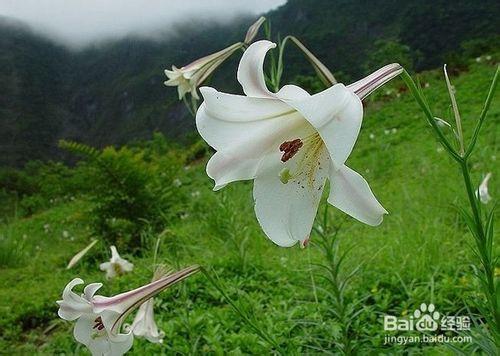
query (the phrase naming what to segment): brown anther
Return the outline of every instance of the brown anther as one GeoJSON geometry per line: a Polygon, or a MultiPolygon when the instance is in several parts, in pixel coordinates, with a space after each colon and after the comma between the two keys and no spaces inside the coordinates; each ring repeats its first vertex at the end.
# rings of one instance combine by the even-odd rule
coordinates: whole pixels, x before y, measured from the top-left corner
{"type": "Polygon", "coordinates": [[[104,329],[104,325],[102,321],[102,319],[100,316],[95,319],[95,326],[94,324],[93,329],[97,329],[96,328],[100,331],[100,330],[104,329]]]}
{"type": "Polygon", "coordinates": [[[282,162],[286,162],[294,156],[299,150],[303,145],[303,143],[300,139],[296,139],[291,141],[286,141],[281,144],[279,148],[280,151],[283,152],[281,159],[282,162]]]}

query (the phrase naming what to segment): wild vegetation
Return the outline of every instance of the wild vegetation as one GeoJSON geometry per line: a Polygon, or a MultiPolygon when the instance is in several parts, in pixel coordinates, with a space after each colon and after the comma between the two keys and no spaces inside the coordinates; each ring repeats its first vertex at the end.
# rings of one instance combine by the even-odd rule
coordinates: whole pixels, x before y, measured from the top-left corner
{"type": "MultiPolygon", "coordinates": [[[[59,163],[32,162],[23,170],[4,169],[0,177],[4,201],[0,231],[0,264],[3,286],[0,290],[0,347],[7,353],[85,353],[85,348],[74,343],[70,324],[57,318],[55,301],[70,278],[78,276],[89,282],[105,280],[98,264],[108,259],[108,247],[112,242],[135,267],[132,272],[104,284],[103,291],[108,296],[150,281],[153,264],[159,261],[175,268],[199,262],[207,271],[156,297],[156,322],[166,334],[163,345],[136,340],[132,353],[220,354],[228,352],[262,354],[272,350],[286,354],[309,353],[401,353],[451,354],[460,350],[469,355],[489,342],[473,327],[474,342],[449,345],[437,343],[420,343],[408,345],[384,344],[383,315],[408,316],[423,303],[433,303],[442,315],[468,315],[481,322],[481,312],[469,301],[483,299],[477,279],[473,278],[470,263],[474,258],[468,228],[456,207],[468,204],[458,170],[439,145],[403,82],[398,79],[385,86],[366,102],[366,113],[358,143],[347,164],[363,174],[390,213],[379,228],[367,227],[333,209],[326,210],[323,201],[308,248],[283,249],[272,244],[261,231],[254,217],[250,183],[240,183],[215,193],[204,169],[211,150],[198,141],[185,148],[156,133],[152,140],[128,144],[120,148],[97,149],[70,141],[59,142],[59,147],[82,158],[74,167],[59,163]],[[64,269],[72,256],[94,239],[98,242],[73,269],[64,269]]],[[[470,138],[496,68],[496,53],[482,53],[478,60],[470,58],[465,69],[452,78],[461,111],[466,139],[470,138]]],[[[493,101],[469,167],[476,185],[487,172],[493,172],[489,190],[494,197],[498,189],[498,170],[500,105],[493,101]]],[[[418,78],[435,116],[450,122],[454,120],[441,70],[422,72],[418,78]]],[[[315,80],[303,76],[303,82],[318,85],[315,80]]]]}

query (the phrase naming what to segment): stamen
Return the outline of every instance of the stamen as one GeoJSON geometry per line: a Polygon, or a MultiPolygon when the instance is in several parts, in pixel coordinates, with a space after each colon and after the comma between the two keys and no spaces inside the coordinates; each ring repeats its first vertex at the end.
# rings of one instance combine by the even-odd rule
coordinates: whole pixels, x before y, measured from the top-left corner
{"type": "Polygon", "coordinates": [[[325,148],[323,141],[317,132],[316,132],[301,139],[295,139],[291,141],[285,141],[280,146],[280,151],[284,152],[281,161],[285,163],[295,156],[300,149],[303,153],[300,157],[296,158],[294,164],[288,164],[280,171],[279,176],[281,183],[286,184],[293,180],[300,188],[305,189],[306,185],[309,187],[315,187],[316,175],[317,171],[322,169],[320,159],[321,158],[325,148]]]}
{"type": "Polygon", "coordinates": [[[282,162],[286,162],[294,156],[299,150],[303,145],[303,143],[300,139],[296,139],[291,141],[286,141],[281,144],[279,148],[279,150],[283,152],[283,154],[281,160],[282,162]]]}
{"type": "Polygon", "coordinates": [[[96,328],[100,331],[100,330],[104,329],[104,325],[102,321],[102,319],[100,316],[95,319],[95,324],[93,328],[93,329],[97,329],[96,328]]]}

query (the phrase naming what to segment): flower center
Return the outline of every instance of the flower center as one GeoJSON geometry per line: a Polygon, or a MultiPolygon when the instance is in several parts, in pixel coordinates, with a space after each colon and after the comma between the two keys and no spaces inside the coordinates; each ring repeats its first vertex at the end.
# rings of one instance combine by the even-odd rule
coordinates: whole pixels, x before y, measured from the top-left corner
{"type": "Polygon", "coordinates": [[[118,263],[112,263],[112,267],[115,272],[117,275],[121,275],[123,274],[123,270],[120,264],[118,263]]]}
{"type": "Polygon", "coordinates": [[[298,138],[291,141],[286,141],[281,144],[279,148],[280,151],[283,152],[281,159],[282,162],[286,162],[294,156],[299,150],[303,145],[303,142],[298,138]]]}
{"type": "Polygon", "coordinates": [[[316,176],[318,171],[323,169],[322,165],[323,155],[325,151],[324,143],[318,133],[314,133],[302,139],[297,138],[291,141],[285,141],[280,146],[280,151],[284,152],[281,160],[283,163],[287,162],[298,153],[300,148],[302,153],[296,158],[285,166],[282,170],[279,175],[280,180],[283,184],[287,184],[291,179],[304,188],[306,184],[312,188],[317,186],[316,181],[316,176]]]}

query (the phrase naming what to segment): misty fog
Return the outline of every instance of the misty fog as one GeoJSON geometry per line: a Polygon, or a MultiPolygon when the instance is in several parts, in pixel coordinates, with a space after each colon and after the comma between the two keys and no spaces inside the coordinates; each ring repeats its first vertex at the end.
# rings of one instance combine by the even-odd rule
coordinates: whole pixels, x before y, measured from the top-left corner
{"type": "Polygon", "coordinates": [[[0,5],[0,15],[13,18],[26,23],[37,32],[50,37],[73,48],[78,48],[98,41],[117,39],[130,35],[151,38],[156,38],[174,30],[176,25],[195,20],[215,21],[224,23],[244,14],[259,14],[284,4],[287,0],[256,0],[250,1],[236,0],[63,0],[1,0],[0,5]]]}

